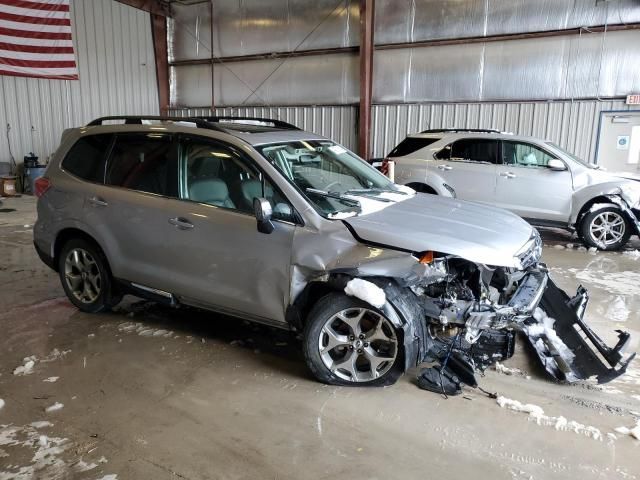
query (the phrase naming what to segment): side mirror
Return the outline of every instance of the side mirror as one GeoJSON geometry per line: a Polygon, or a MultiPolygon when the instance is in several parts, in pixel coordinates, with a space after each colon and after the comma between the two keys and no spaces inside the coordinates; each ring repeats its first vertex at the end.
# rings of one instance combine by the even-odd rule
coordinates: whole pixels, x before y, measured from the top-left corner
{"type": "Polygon", "coordinates": [[[272,208],[270,202],[266,199],[261,197],[259,198],[254,198],[253,203],[254,211],[257,222],[257,230],[261,233],[269,234],[272,233],[275,227],[271,220],[272,214],[272,208]]]}
{"type": "Polygon", "coordinates": [[[554,171],[563,171],[568,170],[566,166],[561,160],[557,159],[550,159],[547,164],[548,168],[554,171]]]}

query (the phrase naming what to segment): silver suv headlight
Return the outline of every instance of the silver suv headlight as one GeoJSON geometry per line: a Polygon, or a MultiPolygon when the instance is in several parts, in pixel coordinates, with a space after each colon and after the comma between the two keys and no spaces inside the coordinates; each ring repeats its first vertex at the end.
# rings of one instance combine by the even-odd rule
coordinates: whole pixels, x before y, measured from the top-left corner
{"type": "Polygon", "coordinates": [[[533,229],[533,232],[530,238],[521,249],[517,252],[515,256],[519,261],[522,269],[526,269],[535,264],[540,260],[542,253],[542,240],[537,230],[533,229]]]}

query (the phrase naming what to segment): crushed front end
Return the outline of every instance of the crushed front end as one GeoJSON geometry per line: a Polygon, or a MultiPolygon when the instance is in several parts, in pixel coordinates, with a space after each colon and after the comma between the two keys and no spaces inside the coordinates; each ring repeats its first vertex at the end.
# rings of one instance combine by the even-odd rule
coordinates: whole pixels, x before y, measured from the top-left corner
{"type": "Polygon", "coordinates": [[[423,268],[422,279],[410,286],[424,310],[427,336],[424,361],[436,363],[437,375],[428,374],[426,382],[434,382],[432,390],[440,392],[446,379],[475,386],[474,371],[482,371],[495,362],[505,360],[513,355],[517,331],[524,333],[548,373],[561,382],[572,382],[594,378],[602,384],[624,373],[635,354],[625,356],[624,352],[629,340],[629,333],[618,332],[619,340],[613,348],[609,347],[582,321],[588,300],[587,292],[581,287],[572,299],[554,284],[545,265],[539,262],[542,248],[537,232],[519,255],[521,268],[495,267],[474,263],[458,257],[431,253],[420,258],[423,268]]]}

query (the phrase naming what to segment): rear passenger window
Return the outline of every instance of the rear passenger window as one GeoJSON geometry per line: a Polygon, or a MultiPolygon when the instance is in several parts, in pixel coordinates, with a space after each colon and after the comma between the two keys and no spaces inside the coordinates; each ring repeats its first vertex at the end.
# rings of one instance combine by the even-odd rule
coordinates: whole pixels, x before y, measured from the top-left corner
{"type": "Polygon", "coordinates": [[[498,141],[489,139],[465,139],[454,142],[451,147],[450,160],[461,160],[477,162],[484,162],[493,164],[497,163],[498,151],[498,141]]]}
{"type": "Polygon", "coordinates": [[[62,168],[68,172],[78,177],[91,182],[102,183],[104,178],[104,173],[105,159],[112,141],[113,136],[110,134],[100,134],[87,136],[80,138],[72,147],[62,162],[62,168]]]}
{"type": "Polygon", "coordinates": [[[151,193],[172,197],[178,197],[177,147],[172,140],[171,135],[153,134],[126,134],[117,136],[110,157],[107,163],[106,184],[151,193]]]}
{"type": "Polygon", "coordinates": [[[429,138],[407,137],[390,152],[388,156],[389,158],[406,156],[432,144],[441,139],[437,138],[429,138]]]}

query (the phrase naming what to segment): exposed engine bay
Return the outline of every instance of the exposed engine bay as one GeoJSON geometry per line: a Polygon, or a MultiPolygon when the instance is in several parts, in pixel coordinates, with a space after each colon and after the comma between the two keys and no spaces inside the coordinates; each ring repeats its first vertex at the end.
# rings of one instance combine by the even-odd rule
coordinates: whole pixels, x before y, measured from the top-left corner
{"type": "Polygon", "coordinates": [[[618,343],[612,348],[608,347],[582,320],[588,301],[587,291],[580,287],[576,296],[570,298],[553,283],[544,264],[536,263],[523,270],[474,264],[461,258],[444,256],[431,261],[422,280],[410,287],[421,303],[424,314],[428,346],[424,360],[437,363],[432,369],[424,370],[420,378],[421,388],[454,395],[459,389],[459,384],[478,385],[473,373],[482,372],[495,362],[506,360],[513,355],[517,332],[522,332],[535,351],[546,371],[558,381],[569,383],[593,378],[599,383],[607,382],[624,373],[635,354],[624,356],[624,351],[629,339],[629,333],[618,331],[618,343]]]}

